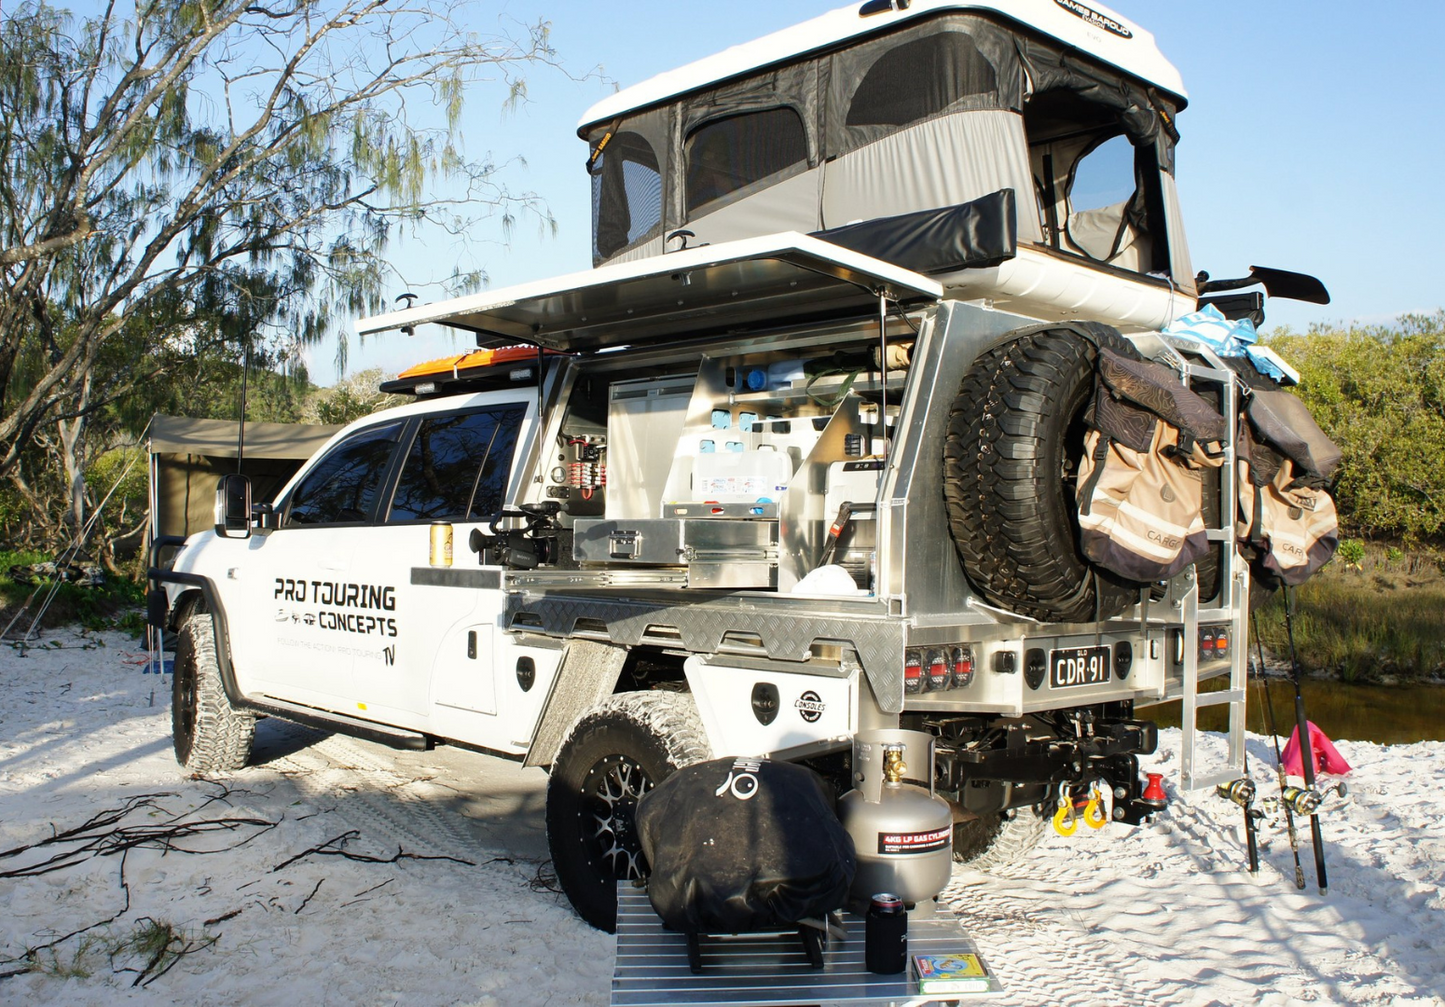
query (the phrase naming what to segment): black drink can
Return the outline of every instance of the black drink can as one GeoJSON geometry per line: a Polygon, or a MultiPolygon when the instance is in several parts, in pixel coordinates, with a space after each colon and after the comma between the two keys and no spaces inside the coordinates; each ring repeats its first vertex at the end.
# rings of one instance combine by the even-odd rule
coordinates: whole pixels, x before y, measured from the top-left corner
{"type": "Polygon", "coordinates": [[[873,895],[865,917],[865,961],[868,971],[878,974],[899,974],[905,970],[907,962],[907,916],[901,899],[896,895],[886,893],[873,895]]]}

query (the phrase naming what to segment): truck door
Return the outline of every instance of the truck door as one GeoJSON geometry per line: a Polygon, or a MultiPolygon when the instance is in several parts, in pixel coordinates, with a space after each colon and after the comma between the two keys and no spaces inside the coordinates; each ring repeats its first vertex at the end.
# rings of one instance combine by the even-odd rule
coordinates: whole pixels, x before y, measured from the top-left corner
{"type": "Polygon", "coordinates": [[[467,543],[472,528],[486,528],[503,503],[528,406],[520,402],[472,403],[420,418],[404,440],[395,488],[382,519],[351,560],[351,579],[395,598],[396,636],[383,648],[358,656],[353,676],[354,701],[380,719],[406,726],[436,730],[427,720],[433,701],[455,711],[492,716],[496,714],[491,654],[501,608],[500,570],[481,567],[467,543]],[[431,525],[440,520],[453,527],[453,567],[429,567],[431,525]]]}
{"type": "Polygon", "coordinates": [[[366,547],[404,421],[398,420],[360,429],[338,442],[311,465],[281,505],[280,528],[267,534],[252,535],[247,563],[234,572],[241,581],[239,613],[228,607],[237,662],[249,683],[265,694],[309,705],[345,711],[355,655],[386,646],[395,635],[392,598],[359,585],[352,570],[354,557],[366,547]]]}

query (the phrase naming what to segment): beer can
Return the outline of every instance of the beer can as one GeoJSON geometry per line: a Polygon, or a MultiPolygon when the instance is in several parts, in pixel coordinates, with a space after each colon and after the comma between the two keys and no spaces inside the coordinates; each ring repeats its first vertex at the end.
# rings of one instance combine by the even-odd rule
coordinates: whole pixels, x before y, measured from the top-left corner
{"type": "Polygon", "coordinates": [[[901,898],[894,894],[873,894],[865,916],[865,968],[876,974],[900,974],[907,967],[907,915],[901,898]]]}
{"type": "Polygon", "coordinates": [[[430,545],[429,562],[432,567],[443,567],[448,568],[453,565],[453,525],[446,521],[434,521],[430,527],[430,545]]]}

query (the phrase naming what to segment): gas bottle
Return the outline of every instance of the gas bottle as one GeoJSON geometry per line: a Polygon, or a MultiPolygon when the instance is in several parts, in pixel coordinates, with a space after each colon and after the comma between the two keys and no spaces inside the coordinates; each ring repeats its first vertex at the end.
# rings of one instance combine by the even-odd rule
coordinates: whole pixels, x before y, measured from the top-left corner
{"type": "Polygon", "coordinates": [[[839,801],[839,816],[855,844],[857,871],[849,900],[854,906],[866,905],[872,894],[879,892],[895,893],[908,905],[935,899],[947,884],[952,872],[952,812],[948,803],[934,793],[932,785],[934,736],[923,732],[900,730],[864,731],[855,736],[853,751],[854,788],[839,801]],[[928,781],[927,787],[909,783],[908,779],[928,781]]]}

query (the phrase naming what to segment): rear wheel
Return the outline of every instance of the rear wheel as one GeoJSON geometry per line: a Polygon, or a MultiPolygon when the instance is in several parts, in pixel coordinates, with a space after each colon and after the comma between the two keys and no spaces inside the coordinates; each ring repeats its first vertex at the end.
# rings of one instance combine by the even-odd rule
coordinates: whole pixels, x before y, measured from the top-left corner
{"type": "Polygon", "coordinates": [[[250,758],[255,728],[255,715],[234,708],[227,697],[221,676],[211,614],[197,610],[186,619],[179,632],[173,675],[172,719],[174,747],[178,762],[187,769],[203,773],[224,773],[242,769],[250,758]]]}
{"type": "Polygon", "coordinates": [[[966,864],[971,868],[984,871],[1021,861],[1035,848],[1044,835],[1047,819],[1030,806],[1009,812],[986,813],[968,822],[957,823],[954,828],[953,858],[956,863],[966,864]]]}
{"type": "Polygon", "coordinates": [[[681,692],[651,691],[616,695],[578,721],[564,742],[553,766],[547,792],[546,818],[549,847],[559,884],[580,916],[594,927],[613,933],[616,925],[616,882],[645,877],[649,871],[635,826],[635,809],[641,797],[674,771],[707,758],[708,747],[692,696],[681,692]]]}

